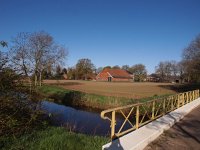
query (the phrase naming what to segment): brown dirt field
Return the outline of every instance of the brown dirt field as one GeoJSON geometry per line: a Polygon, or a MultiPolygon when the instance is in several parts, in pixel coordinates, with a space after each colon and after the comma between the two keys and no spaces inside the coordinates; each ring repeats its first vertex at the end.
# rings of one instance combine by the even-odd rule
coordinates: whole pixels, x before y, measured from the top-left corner
{"type": "Polygon", "coordinates": [[[176,92],[167,87],[173,86],[173,84],[169,83],[152,83],[146,82],[142,83],[132,82],[103,82],[89,81],[85,81],[65,80],[44,80],[45,85],[46,84],[55,84],[64,88],[67,89],[79,91],[101,95],[110,96],[122,97],[131,98],[136,98],[136,99],[154,96],[155,95],[159,95],[172,94],[176,93],[176,92]]]}

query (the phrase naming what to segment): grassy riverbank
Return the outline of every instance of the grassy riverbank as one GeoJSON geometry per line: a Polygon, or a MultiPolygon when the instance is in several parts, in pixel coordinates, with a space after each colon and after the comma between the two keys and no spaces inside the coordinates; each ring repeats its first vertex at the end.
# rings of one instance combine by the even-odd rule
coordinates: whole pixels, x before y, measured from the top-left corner
{"type": "MultiPolygon", "coordinates": [[[[90,150],[101,149],[101,146],[109,141],[109,139],[105,137],[94,136],[90,136],[82,134],[75,133],[68,130],[64,128],[58,127],[53,127],[49,124],[48,119],[44,112],[37,109],[39,103],[31,101],[28,97],[29,97],[27,93],[19,94],[15,91],[11,91],[11,92],[0,95],[0,104],[1,102],[0,109],[0,149],[5,150],[19,150],[17,149],[24,150],[28,149],[32,150],[39,149],[58,150],[56,149],[65,150],[65,149],[72,150],[90,150]]],[[[30,96],[33,98],[35,95],[30,96]]]]}
{"type": "Polygon", "coordinates": [[[33,131],[32,133],[23,135],[22,136],[18,138],[8,137],[0,137],[0,149],[5,150],[14,150],[19,149],[23,150],[27,149],[32,150],[40,149],[57,150],[55,149],[64,150],[97,150],[101,149],[102,145],[103,145],[109,141],[109,139],[104,137],[94,136],[88,136],[83,134],[79,134],[67,131],[63,128],[59,127],[50,127],[44,130],[33,131]]]}
{"type": "Polygon", "coordinates": [[[158,98],[157,94],[152,97],[139,99],[135,99],[122,97],[106,96],[93,94],[85,93],[78,91],[74,91],[65,89],[61,87],[54,85],[43,85],[42,87],[38,87],[37,89],[37,93],[38,93],[49,100],[50,101],[52,101],[64,104],[78,107],[82,107],[98,109],[106,109],[114,107],[126,105],[135,103],[139,102],[143,102],[157,98],[158,98]]]}

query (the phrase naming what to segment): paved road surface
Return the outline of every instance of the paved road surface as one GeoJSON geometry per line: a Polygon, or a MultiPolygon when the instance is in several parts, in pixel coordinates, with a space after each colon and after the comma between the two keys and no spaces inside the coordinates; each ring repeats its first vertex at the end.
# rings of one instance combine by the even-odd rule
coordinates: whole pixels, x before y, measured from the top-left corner
{"type": "Polygon", "coordinates": [[[196,108],[182,119],[181,121],[177,123],[171,128],[167,131],[165,132],[157,139],[145,148],[145,150],[200,150],[200,106],[196,108]]]}

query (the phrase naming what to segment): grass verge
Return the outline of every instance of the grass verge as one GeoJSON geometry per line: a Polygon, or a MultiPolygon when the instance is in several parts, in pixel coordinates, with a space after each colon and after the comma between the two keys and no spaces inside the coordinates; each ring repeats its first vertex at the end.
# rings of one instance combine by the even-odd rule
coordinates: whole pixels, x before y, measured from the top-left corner
{"type": "Polygon", "coordinates": [[[27,149],[32,150],[40,149],[41,150],[57,150],[55,149],[64,150],[96,150],[101,149],[102,145],[103,145],[109,141],[109,139],[104,137],[94,136],[89,136],[82,134],[75,133],[66,131],[64,128],[58,127],[50,127],[46,129],[41,131],[34,131],[30,134],[24,135],[19,138],[14,139],[13,137],[0,137],[0,149],[5,150],[14,150],[18,149],[23,150],[27,149]]]}

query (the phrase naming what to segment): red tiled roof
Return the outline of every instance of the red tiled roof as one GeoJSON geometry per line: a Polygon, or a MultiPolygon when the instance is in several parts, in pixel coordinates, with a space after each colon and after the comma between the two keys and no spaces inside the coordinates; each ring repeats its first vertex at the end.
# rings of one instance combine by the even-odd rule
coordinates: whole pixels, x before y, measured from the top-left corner
{"type": "Polygon", "coordinates": [[[131,74],[126,71],[127,70],[117,69],[111,69],[107,68],[105,69],[101,72],[106,73],[106,72],[109,73],[112,77],[117,78],[130,78],[131,79],[132,78],[131,74]]]}

